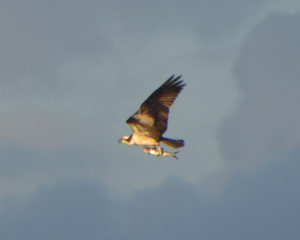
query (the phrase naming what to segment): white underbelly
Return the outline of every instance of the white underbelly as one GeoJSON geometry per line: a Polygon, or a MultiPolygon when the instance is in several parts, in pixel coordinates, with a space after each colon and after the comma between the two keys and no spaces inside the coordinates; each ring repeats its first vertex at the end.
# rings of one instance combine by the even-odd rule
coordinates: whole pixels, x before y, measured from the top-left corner
{"type": "Polygon", "coordinates": [[[153,145],[157,145],[158,144],[158,140],[157,142],[156,139],[144,136],[140,136],[135,134],[132,137],[132,139],[134,143],[134,144],[141,145],[149,145],[149,146],[153,145]]]}

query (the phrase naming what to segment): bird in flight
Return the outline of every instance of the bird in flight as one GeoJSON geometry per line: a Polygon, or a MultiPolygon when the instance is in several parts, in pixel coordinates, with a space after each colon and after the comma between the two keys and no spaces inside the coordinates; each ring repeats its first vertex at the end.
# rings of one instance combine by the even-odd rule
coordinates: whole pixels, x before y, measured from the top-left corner
{"type": "Polygon", "coordinates": [[[119,141],[119,143],[125,143],[129,145],[138,145],[143,146],[143,151],[146,153],[158,156],[171,156],[177,159],[176,153],[164,151],[160,144],[160,142],[173,148],[184,147],[184,140],[171,139],[161,136],[166,132],[168,121],[169,109],[185,85],[180,76],[172,75],[169,79],[156,90],[143,102],[138,111],[131,116],[126,122],[132,129],[133,133],[128,136],[123,136],[119,141]]]}

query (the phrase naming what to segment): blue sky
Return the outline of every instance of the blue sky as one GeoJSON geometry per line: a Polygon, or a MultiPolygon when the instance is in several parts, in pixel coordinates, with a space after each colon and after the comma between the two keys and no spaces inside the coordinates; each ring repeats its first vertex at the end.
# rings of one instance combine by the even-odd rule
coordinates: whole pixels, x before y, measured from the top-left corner
{"type": "Polygon", "coordinates": [[[299,207],[300,193],[298,186],[300,173],[299,156],[300,132],[299,87],[300,34],[297,30],[300,23],[300,5],[299,1],[267,0],[244,1],[230,0],[224,5],[223,1],[94,1],[44,1],[29,0],[25,1],[2,1],[0,5],[1,52],[0,61],[0,97],[2,102],[0,128],[0,239],[184,239],[296,239],[300,237],[299,224],[299,207]],[[125,121],[153,91],[172,74],[182,74],[187,85],[171,108],[168,131],[165,136],[185,139],[186,145],[179,154],[180,162],[170,158],[158,158],[146,156],[140,148],[117,144],[117,140],[131,131],[125,121]]]}

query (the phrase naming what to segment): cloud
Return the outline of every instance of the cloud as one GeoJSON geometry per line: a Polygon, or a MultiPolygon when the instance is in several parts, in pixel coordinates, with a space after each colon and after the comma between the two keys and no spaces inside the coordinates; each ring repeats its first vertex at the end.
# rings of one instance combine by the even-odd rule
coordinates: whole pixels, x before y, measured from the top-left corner
{"type": "MultiPolygon", "coordinates": [[[[190,1],[191,13],[186,17],[181,16],[183,7],[180,2],[164,3],[157,1],[149,3],[114,1],[100,1],[89,0],[85,2],[64,0],[49,3],[31,0],[17,4],[7,1],[0,23],[2,29],[0,65],[1,78],[0,100],[5,103],[0,112],[2,119],[0,124],[2,149],[2,159],[8,171],[2,171],[3,182],[7,183],[10,193],[15,188],[21,189],[19,181],[26,185],[23,189],[32,189],[39,184],[59,178],[67,168],[65,175],[73,174],[92,176],[98,178],[113,189],[127,192],[151,186],[158,186],[170,176],[184,176],[192,182],[197,181],[205,173],[219,167],[218,158],[206,159],[209,154],[217,155],[214,134],[198,136],[195,129],[214,128],[220,118],[229,107],[231,100],[213,101],[211,105],[220,110],[210,114],[206,114],[205,98],[213,98],[207,89],[215,89],[221,78],[209,76],[210,70],[217,59],[219,71],[215,75],[224,77],[224,66],[220,60],[220,54],[211,56],[209,51],[202,54],[202,35],[194,29],[199,29],[197,21],[202,23],[203,16],[194,9],[214,11],[210,3],[190,1]],[[143,154],[140,149],[120,146],[116,144],[118,138],[130,131],[125,121],[138,107],[151,92],[173,73],[183,75],[187,82],[188,86],[172,110],[168,136],[185,138],[187,143],[186,154],[182,154],[182,159],[188,159],[192,164],[186,164],[182,161],[157,161],[143,154]],[[187,112],[183,106],[199,102],[199,110],[187,112]],[[192,145],[195,139],[200,142],[204,150],[199,153],[199,148],[192,145]],[[54,167],[58,162],[61,170],[54,167]],[[29,173],[28,168],[37,170],[29,173]],[[13,177],[19,174],[16,178],[9,177],[9,171],[13,177]],[[190,114],[190,119],[186,118],[185,114],[190,114]],[[136,181],[136,177],[144,180],[136,181]],[[202,163],[198,158],[204,159],[202,163]]],[[[224,85],[222,92],[232,92],[231,86],[224,85]]],[[[218,91],[214,94],[220,96],[225,94],[218,91]]],[[[213,21],[216,25],[223,22],[213,21]]]]}
{"type": "Polygon", "coordinates": [[[300,138],[300,134],[298,126],[300,119],[300,114],[297,110],[300,99],[298,92],[300,85],[299,79],[300,71],[298,65],[300,58],[300,47],[299,49],[300,34],[294,29],[300,24],[300,14],[290,15],[284,15],[277,13],[273,13],[255,27],[246,39],[242,47],[240,56],[235,66],[234,71],[237,82],[242,96],[241,101],[237,110],[233,116],[224,122],[220,130],[220,138],[221,150],[231,167],[248,166],[252,166],[259,162],[270,160],[280,153],[289,151],[299,144],[300,138]]]}
{"type": "Polygon", "coordinates": [[[113,226],[111,202],[104,196],[102,192],[91,183],[66,183],[55,187],[45,188],[35,193],[32,197],[20,199],[16,198],[9,199],[9,202],[3,202],[7,207],[1,211],[1,238],[6,239],[20,239],[24,238],[37,239],[81,239],[86,238],[93,239],[106,238],[108,234],[112,234],[114,231],[113,226]]]}
{"type": "Polygon", "coordinates": [[[9,239],[151,239],[273,239],[293,238],[298,235],[299,215],[298,206],[300,195],[298,190],[299,170],[298,90],[299,34],[296,30],[299,25],[299,14],[291,15],[272,14],[257,24],[245,39],[233,72],[242,96],[240,104],[233,116],[225,121],[216,137],[217,127],[232,109],[236,95],[231,70],[237,48],[229,43],[228,39],[236,43],[236,34],[252,16],[261,10],[268,1],[243,1],[231,0],[224,5],[222,1],[171,1],[128,2],[120,1],[52,1],[48,3],[34,0],[23,2],[4,1],[1,13],[0,100],[5,103],[1,109],[0,138],[1,165],[0,176],[0,239],[9,239]],[[183,137],[188,144],[180,154],[181,160],[148,158],[139,148],[117,145],[117,139],[131,130],[123,122],[155,88],[172,73],[182,73],[187,83],[171,114],[168,136],[183,137]],[[235,167],[254,165],[265,162],[253,171],[231,171],[235,167]]]}
{"type": "Polygon", "coordinates": [[[183,2],[178,0],[174,1],[158,1],[144,2],[134,1],[128,2],[116,1],[111,4],[107,4],[113,19],[121,19],[122,32],[126,31],[131,35],[137,37],[146,36],[147,38],[157,31],[170,30],[176,30],[179,35],[186,28],[199,34],[200,38],[212,41],[217,41],[219,37],[229,36],[233,33],[236,33],[243,23],[259,9],[262,8],[267,1],[262,0],[248,1],[244,1],[230,0],[225,3],[222,1],[210,1],[204,0],[198,1],[190,0],[183,2]],[[118,8],[114,7],[118,4],[118,8]]]}
{"type": "MultiPolygon", "coordinates": [[[[231,0],[225,5],[220,1],[188,1],[183,4],[179,1],[166,2],[156,1],[146,2],[132,1],[124,3],[123,1],[54,1],[50,3],[31,0],[17,4],[7,0],[0,23],[3,30],[0,46],[2,53],[0,57],[1,86],[0,91],[0,100],[5,103],[1,109],[0,134],[5,165],[13,158],[9,172],[14,176],[20,174],[19,178],[13,179],[3,172],[3,182],[16,186],[21,180],[26,189],[32,189],[39,184],[54,180],[62,175],[76,175],[84,178],[92,176],[100,180],[114,191],[131,192],[138,189],[158,186],[167,179],[174,176],[182,177],[190,183],[197,183],[208,175],[219,171],[224,167],[218,147],[217,128],[224,117],[228,115],[235,103],[236,93],[231,71],[232,62],[235,58],[236,46],[232,47],[225,38],[234,39],[236,34],[246,21],[269,1],[241,1],[231,0]],[[140,149],[116,145],[117,139],[131,131],[124,121],[136,111],[139,105],[151,92],[173,73],[182,74],[187,83],[187,87],[179,97],[171,111],[168,131],[166,136],[185,139],[187,145],[180,153],[181,161],[175,162],[169,159],[157,160],[143,154],[140,149]],[[15,170],[22,161],[28,162],[28,166],[15,170]],[[39,172],[29,174],[28,169],[36,169],[36,165],[43,174],[39,172]],[[5,149],[18,149],[15,154],[5,149]],[[59,163],[60,170],[55,169],[55,163],[59,163]],[[31,154],[22,155],[24,149],[31,154]],[[41,165],[38,158],[44,159],[41,165]]],[[[11,192],[15,187],[6,187],[11,192]]]]}
{"type": "Polygon", "coordinates": [[[33,0],[24,2],[18,1],[18,7],[13,3],[6,1],[1,23],[3,31],[0,46],[2,51],[1,62],[1,83],[5,86],[10,84],[17,88],[30,90],[32,85],[36,87],[45,94],[57,89],[59,82],[57,78],[56,70],[60,68],[61,64],[71,57],[93,55],[99,47],[103,50],[106,49],[105,45],[105,41],[96,30],[96,22],[95,17],[97,16],[96,7],[99,6],[92,1],[87,4],[81,4],[80,1],[60,1],[62,2],[54,1],[50,4],[33,0]]]}
{"type": "MultiPolygon", "coordinates": [[[[85,2],[64,0],[62,1],[42,2],[34,0],[30,0],[25,2],[19,1],[12,3],[6,0],[1,20],[2,37],[0,41],[1,56],[0,60],[1,84],[14,90],[19,94],[44,95],[63,94],[69,87],[64,85],[66,80],[60,75],[68,62],[79,62],[83,70],[88,67],[83,63],[101,61],[106,62],[122,60],[119,65],[122,65],[123,58],[119,59],[125,53],[126,61],[130,61],[131,53],[144,49],[160,36],[174,34],[178,39],[182,35],[189,35],[194,32],[199,39],[204,38],[216,39],[220,36],[235,32],[246,17],[252,13],[263,4],[263,0],[247,1],[230,0],[225,7],[222,1],[190,1],[183,3],[179,1],[166,2],[156,1],[146,2],[132,1],[124,3],[123,1],[99,1],[90,0],[85,2]]],[[[189,45],[185,43],[180,46],[189,45]]]]}
{"type": "Polygon", "coordinates": [[[79,181],[72,179],[61,181],[53,185],[49,185],[29,195],[15,195],[2,200],[0,211],[0,237],[7,240],[14,239],[80,239],[88,237],[89,239],[110,238],[135,239],[164,239],[168,238],[179,239],[186,237],[190,239],[242,239],[280,239],[284,237],[289,239],[299,235],[298,226],[300,213],[298,206],[300,195],[298,188],[299,176],[299,152],[296,148],[291,154],[281,156],[285,161],[277,161],[256,172],[243,174],[236,172],[225,187],[224,192],[216,197],[208,198],[199,193],[198,189],[179,178],[172,178],[159,187],[137,191],[130,199],[111,199],[102,185],[94,181],[79,181]],[[289,176],[285,175],[288,170],[289,176]]]}

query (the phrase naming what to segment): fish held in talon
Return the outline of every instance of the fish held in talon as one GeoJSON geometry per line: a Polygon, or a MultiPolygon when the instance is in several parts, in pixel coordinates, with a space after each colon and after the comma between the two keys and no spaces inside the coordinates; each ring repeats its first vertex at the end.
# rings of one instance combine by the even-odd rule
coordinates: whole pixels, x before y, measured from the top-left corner
{"type": "Polygon", "coordinates": [[[143,151],[149,155],[154,155],[158,157],[161,156],[171,156],[176,159],[179,160],[179,159],[176,154],[180,152],[179,151],[175,152],[169,152],[162,150],[161,152],[154,148],[151,148],[145,147],[144,146],[143,151]]]}

